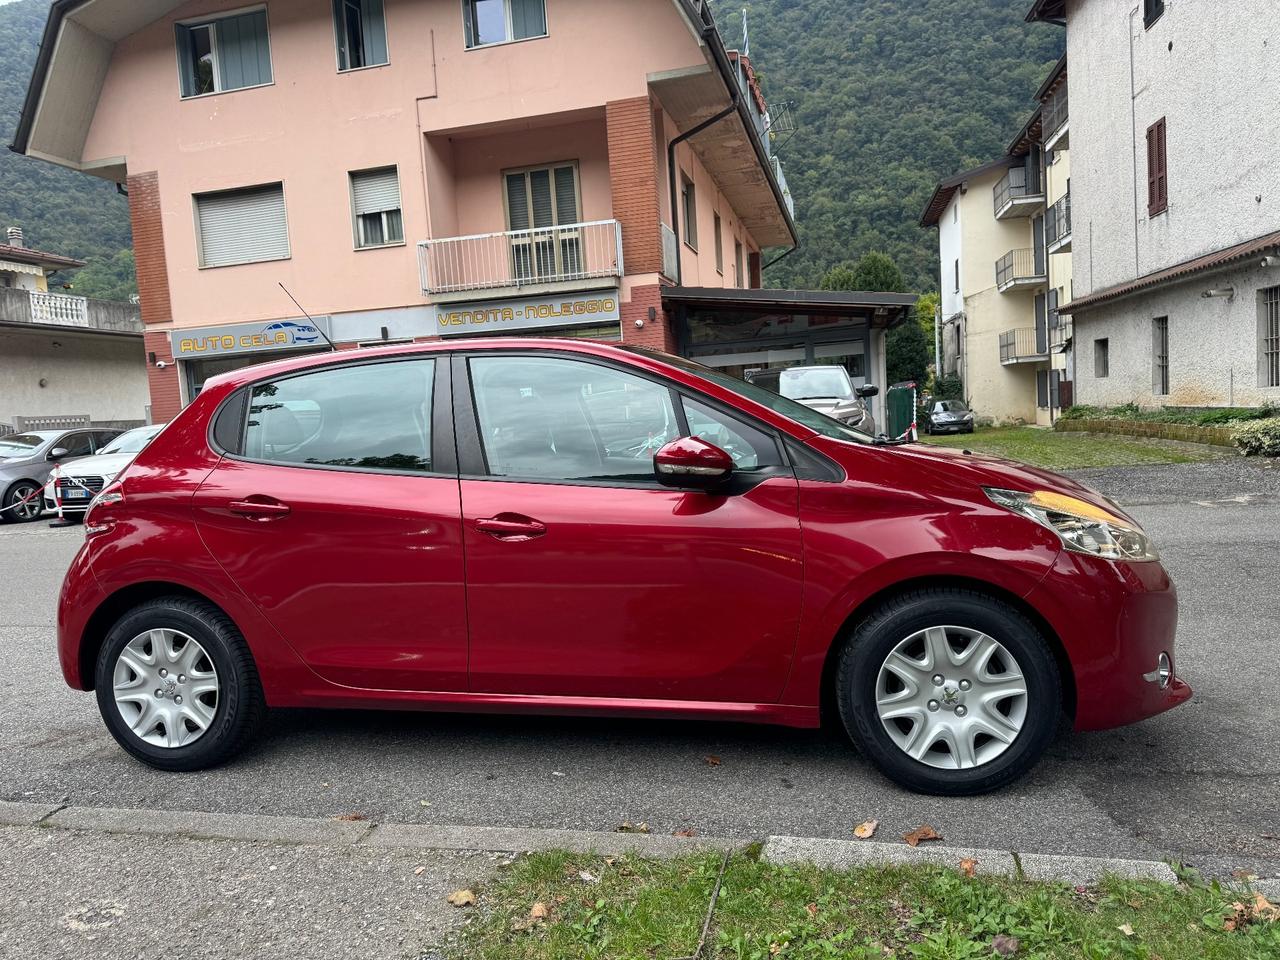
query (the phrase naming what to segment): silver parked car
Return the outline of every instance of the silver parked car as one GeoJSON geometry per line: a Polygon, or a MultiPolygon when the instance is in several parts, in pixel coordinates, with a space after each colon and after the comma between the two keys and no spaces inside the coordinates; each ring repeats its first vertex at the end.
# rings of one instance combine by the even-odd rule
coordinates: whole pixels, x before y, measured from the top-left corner
{"type": "MultiPolygon", "coordinates": [[[[163,428],[165,424],[153,424],[126,431],[104,446],[100,446],[95,455],[76,461],[74,465],[61,471],[58,486],[64,516],[80,517],[86,512],[93,497],[112,481],[163,428]]],[[[45,488],[44,499],[46,509],[53,510],[57,507],[52,482],[45,488]]]]}
{"type": "Polygon", "coordinates": [[[865,433],[876,435],[875,421],[864,400],[879,393],[879,387],[868,385],[855,387],[846,369],[838,365],[813,365],[759,370],[748,374],[747,380],[834,418],[865,433]]]}
{"type": "Polygon", "coordinates": [[[42,491],[54,466],[92,455],[120,434],[120,430],[89,428],[79,428],[74,430],[34,431],[0,437],[0,520],[7,522],[25,522],[38,518],[43,510],[42,491]]]}

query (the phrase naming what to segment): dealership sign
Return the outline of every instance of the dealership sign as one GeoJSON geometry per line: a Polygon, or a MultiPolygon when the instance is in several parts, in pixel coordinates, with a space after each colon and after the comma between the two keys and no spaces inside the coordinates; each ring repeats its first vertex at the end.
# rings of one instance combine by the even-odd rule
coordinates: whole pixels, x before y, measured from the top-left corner
{"type": "Polygon", "coordinates": [[[553,295],[435,306],[437,332],[443,336],[530,330],[564,326],[583,326],[617,322],[620,318],[618,289],[613,289],[566,295],[553,295]]]}
{"type": "Polygon", "coordinates": [[[328,347],[329,317],[274,321],[263,324],[237,324],[170,331],[174,359],[194,359],[268,351],[328,347]]]}

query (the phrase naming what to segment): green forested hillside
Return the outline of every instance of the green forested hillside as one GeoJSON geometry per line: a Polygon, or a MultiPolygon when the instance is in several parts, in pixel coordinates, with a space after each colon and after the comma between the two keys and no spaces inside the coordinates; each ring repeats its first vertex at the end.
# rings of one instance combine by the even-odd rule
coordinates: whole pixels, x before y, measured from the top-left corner
{"type": "MultiPolygon", "coordinates": [[[[894,257],[912,290],[937,286],[936,234],[916,226],[921,209],[937,179],[996,156],[1030,114],[1032,93],[1062,49],[1062,30],[1023,23],[1027,0],[712,0],[720,26],[730,46],[740,43],[742,7],[748,10],[751,54],[771,102],[794,101],[798,131],[780,150],[796,202],[803,248],[768,271],[769,285],[817,287],[828,267],[878,249],[894,257]]],[[[32,245],[92,260],[75,279],[76,291],[101,296],[127,296],[129,259],[117,255],[130,245],[126,203],[107,183],[0,150],[0,226],[21,222],[32,245]]],[[[0,136],[9,143],[27,84],[49,0],[20,0],[0,7],[0,136]]]]}
{"type": "Polygon", "coordinates": [[[131,246],[127,204],[109,183],[46,163],[14,154],[8,150],[28,83],[49,5],[48,0],[20,0],[0,7],[0,238],[4,228],[14,223],[22,225],[29,246],[91,261],[89,265],[74,278],[76,293],[123,298],[132,292],[132,282],[121,285],[116,275],[119,271],[118,252],[131,246]]]}

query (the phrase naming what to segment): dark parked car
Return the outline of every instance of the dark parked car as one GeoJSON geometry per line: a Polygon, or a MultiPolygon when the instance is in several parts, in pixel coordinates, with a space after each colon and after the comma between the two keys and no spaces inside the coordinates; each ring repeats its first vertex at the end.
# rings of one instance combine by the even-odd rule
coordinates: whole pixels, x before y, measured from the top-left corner
{"type": "Polygon", "coordinates": [[[73,430],[36,431],[0,437],[0,520],[8,522],[27,522],[39,517],[43,509],[42,491],[55,465],[61,464],[92,455],[120,434],[120,430],[81,428],[73,430]]]}
{"type": "Polygon", "coordinates": [[[776,393],[675,356],[585,342],[486,338],[313,356],[254,366],[218,376],[95,499],[85,519],[86,540],[64,579],[57,622],[62,673],[72,688],[95,691],[105,725],[127,752],[162,770],[197,770],[233,756],[258,727],[266,707],[374,707],[712,718],[817,727],[828,706],[878,768],[908,788],[957,795],[994,789],[1026,773],[1050,743],[1064,714],[1081,731],[1125,725],[1172,708],[1192,695],[1173,671],[1177,597],[1149,539],[1122,509],[1080,483],[1042,470],[937,447],[875,438],[776,393]]]}
{"type": "Polygon", "coordinates": [[[974,415],[963,400],[934,400],[927,404],[923,427],[927,434],[958,433],[972,433],[974,429],[974,415]]]}
{"type": "Polygon", "coordinates": [[[872,385],[855,387],[846,369],[838,365],[811,365],[759,370],[747,375],[748,381],[812,408],[872,436],[876,433],[875,420],[863,400],[878,394],[879,388],[872,385]]]}

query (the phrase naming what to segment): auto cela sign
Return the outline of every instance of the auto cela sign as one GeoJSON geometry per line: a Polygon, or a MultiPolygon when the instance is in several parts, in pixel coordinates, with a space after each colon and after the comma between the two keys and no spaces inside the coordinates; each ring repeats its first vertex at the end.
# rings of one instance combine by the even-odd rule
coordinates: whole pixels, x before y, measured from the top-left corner
{"type": "Polygon", "coordinates": [[[174,359],[195,359],[267,351],[304,349],[326,346],[325,336],[328,332],[329,317],[321,317],[312,319],[280,320],[262,324],[239,324],[171,331],[171,340],[174,359]]]}

